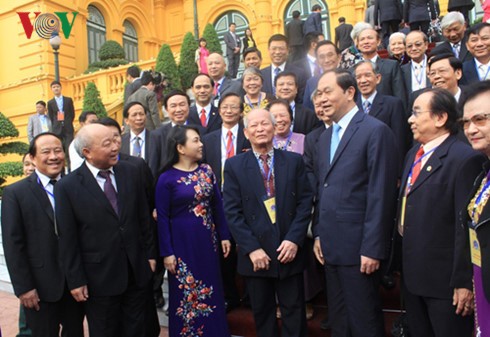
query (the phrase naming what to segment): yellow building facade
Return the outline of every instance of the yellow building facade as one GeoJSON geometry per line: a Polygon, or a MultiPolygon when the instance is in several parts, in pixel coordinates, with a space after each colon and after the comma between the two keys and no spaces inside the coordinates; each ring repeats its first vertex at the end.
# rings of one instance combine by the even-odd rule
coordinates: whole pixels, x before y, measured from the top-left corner
{"type": "MultiPolygon", "coordinates": [[[[142,69],[152,68],[161,45],[168,43],[177,56],[185,32],[194,32],[194,12],[197,5],[197,22],[201,35],[206,23],[213,23],[220,35],[226,30],[230,21],[237,22],[237,32],[242,33],[246,26],[250,27],[260,50],[265,51],[268,39],[272,34],[284,32],[284,27],[293,10],[300,10],[303,18],[307,17],[313,5],[320,4],[323,10],[324,28],[327,38],[334,39],[333,33],[339,17],[344,16],[351,25],[363,20],[367,0],[143,0],[43,0],[37,1],[17,0],[0,2],[0,26],[3,44],[0,54],[1,69],[0,74],[0,111],[10,118],[19,129],[21,141],[27,141],[26,130],[28,116],[35,113],[35,102],[39,100],[48,101],[52,96],[49,84],[54,78],[54,55],[48,39],[39,37],[35,26],[38,21],[35,12],[43,14],[47,13],[66,12],[67,24],[73,24],[69,37],[65,39],[64,32],[60,33],[62,44],[59,50],[60,78],[64,95],[73,97],[78,117],[81,110],[85,86],[90,81],[94,81],[110,114],[121,122],[122,98],[127,65],[85,75],[83,74],[91,61],[95,60],[97,49],[104,40],[114,40],[120,43],[142,69]],[[26,33],[26,24],[34,27],[29,39],[26,33]],[[20,13],[28,13],[29,21],[23,23],[20,13]],[[78,13],[75,18],[73,12],[78,13]]],[[[440,1],[441,9],[447,6],[447,1],[440,1]]],[[[265,55],[264,64],[268,61],[265,55]]]]}

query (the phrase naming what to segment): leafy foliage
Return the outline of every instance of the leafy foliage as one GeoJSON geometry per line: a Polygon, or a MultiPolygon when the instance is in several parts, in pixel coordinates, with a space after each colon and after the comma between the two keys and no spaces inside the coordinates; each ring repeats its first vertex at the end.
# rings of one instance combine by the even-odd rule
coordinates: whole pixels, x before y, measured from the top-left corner
{"type": "Polygon", "coordinates": [[[11,137],[18,137],[19,133],[14,124],[4,115],[0,111],[0,138],[11,137]]]}
{"type": "Polygon", "coordinates": [[[84,71],[85,74],[97,71],[103,69],[107,69],[112,67],[116,67],[120,65],[124,65],[130,63],[125,59],[121,59],[117,58],[119,59],[110,59],[102,61],[98,61],[91,63],[85,72],[84,71]]]}
{"type": "Polygon", "coordinates": [[[100,47],[99,52],[99,59],[102,61],[112,59],[124,59],[125,57],[125,53],[123,47],[116,41],[112,40],[108,40],[100,47]]]}
{"type": "Polygon", "coordinates": [[[210,53],[216,53],[223,54],[223,53],[219,39],[219,38],[216,31],[214,27],[211,23],[208,23],[205,27],[202,37],[206,40],[207,44],[207,49],[208,49],[210,53]]]}
{"type": "Polygon", "coordinates": [[[98,118],[105,117],[107,116],[107,112],[105,107],[100,97],[100,93],[96,86],[94,82],[89,82],[86,86],[85,91],[82,111],[93,111],[97,114],[98,118]]]}
{"type": "Polygon", "coordinates": [[[163,95],[169,92],[173,89],[181,89],[181,82],[176,62],[173,54],[169,45],[164,43],[161,48],[157,57],[155,69],[156,72],[162,72],[167,79],[168,85],[164,90],[163,95]]]}
{"type": "Polygon", "coordinates": [[[5,143],[0,145],[0,154],[4,154],[15,153],[21,155],[22,155],[28,152],[29,145],[25,143],[16,141],[17,142],[13,142],[5,143]]]}
{"type": "Polygon", "coordinates": [[[198,47],[198,45],[192,33],[188,32],[184,37],[181,49],[180,56],[179,72],[182,84],[183,89],[187,89],[191,87],[191,82],[193,77],[197,74],[198,70],[197,65],[195,61],[195,52],[198,47]]]}

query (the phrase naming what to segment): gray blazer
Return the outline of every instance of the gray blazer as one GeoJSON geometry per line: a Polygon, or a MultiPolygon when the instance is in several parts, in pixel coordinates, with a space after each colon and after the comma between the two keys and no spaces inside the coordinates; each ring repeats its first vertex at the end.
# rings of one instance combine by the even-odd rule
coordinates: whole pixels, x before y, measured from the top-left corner
{"type": "MultiPolygon", "coordinates": [[[[31,142],[34,137],[43,132],[41,122],[38,114],[37,113],[29,117],[28,121],[27,130],[28,141],[31,142]]],[[[52,130],[52,124],[50,118],[46,115],[45,114],[48,128],[48,131],[51,132],[52,130]]]]}

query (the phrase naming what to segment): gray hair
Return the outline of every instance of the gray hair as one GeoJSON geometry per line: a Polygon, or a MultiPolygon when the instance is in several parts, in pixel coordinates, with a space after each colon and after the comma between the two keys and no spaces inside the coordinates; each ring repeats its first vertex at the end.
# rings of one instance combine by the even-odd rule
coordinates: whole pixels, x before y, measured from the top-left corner
{"type": "Polygon", "coordinates": [[[270,111],[262,108],[254,108],[256,109],[252,109],[243,119],[244,128],[246,129],[248,126],[249,121],[248,120],[248,116],[254,111],[258,110],[265,111],[268,113],[270,121],[271,121],[274,126],[276,125],[276,121],[274,117],[270,111]]]}
{"type": "Polygon", "coordinates": [[[263,83],[263,77],[261,72],[258,68],[251,66],[252,67],[247,67],[243,72],[242,76],[242,80],[246,75],[255,75],[260,77],[263,83]]]}
{"type": "Polygon", "coordinates": [[[358,37],[361,32],[367,29],[374,29],[374,28],[370,23],[364,22],[359,22],[355,24],[351,33],[351,38],[355,41],[358,37]]]}
{"type": "Polygon", "coordinates": [[[399,38],[401,37],[403,40],[404,45],[405,43],[406,35],[404,33],[400,32],[394,32],[396,33],[392,33],[389,38],[389,43],[393,42],[392,41],[392,39],[399,38]]]}
{"type": "Polygon", "coordinates": [[[465,19],[462,13],[456,11],[452,11],[452,12],[447,13],[443,18],[441,22],[441,29],[443,30],[448,27],[454,23],[458,22],[464,25],[465,23],[465,19]]]}
{"type": "Polygon", "coordinates": [[[91,144],[92,138],[89,132],[87,132],[88,126],[89,125],[84,125],[78,132],[74,140],[73,141],[74,148],[78,155],[82,158],[84,158],[83,151],[84,148],[90,148],[91,144]]]}
{"type": "Polygon", "coordinates": [[[364,60],[359,62],[354,65],[354,69],[353,74],[355,75],[357,68],[364,64],[369,64],[373,71],[376,75],[380,74],[379,69],[376,63],[373,62],[369,60],[364,60]]]}

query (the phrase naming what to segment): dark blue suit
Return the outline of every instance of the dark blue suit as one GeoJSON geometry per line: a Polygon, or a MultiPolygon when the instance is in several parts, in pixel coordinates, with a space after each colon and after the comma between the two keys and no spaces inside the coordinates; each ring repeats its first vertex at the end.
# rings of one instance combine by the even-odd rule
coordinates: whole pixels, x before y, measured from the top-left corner
{"type": "Polygon", "coordinates": [[[401,72],[399,63],[396,61],[387,59],[383,59],[378,56],[376,63],[378,70],[382,77],[381,81],[377,86],[378,93],[385,95],[395,96],[400,98],[405,106],[406,106],[408,100],[407,97],[407,93],[401,72]]]}
{"type": "MultiPolygon", "coordinates": [[[[464,206],[475,179],[478,175],[485,160],[484,156],[459,140],[454,135],[448,137],[432,154],[422,168],[419,175],[407,196],[402,244],[403,280],[410,332],[415,336],[425,336],[430,333],[447,336],[471,336],[472,316],[464,317],[454,314],[455,308],[452,304],[454,288],[466,288],[472,290],[472,270],[466,235],[458,229],[460,212],[464,206]],[[435,298],[437,315],[431,315],[431,303],[435,298]]],[[[401,213],[402,197],[407,183],[407,179],[419,146],[412,148],[406,157],[399,200],[399,218],[401,213]]]]}
{"type": "Polygon", "coordinates": [[[309,109],[314,111],[314,107],[313,103],[311,99],[311,96],[316,89],[319,81],[320,76],[313,76],[307,80],[303,96],[303,106],[309,109]]]}
{"type": "Polygon", "coordinates": [[[190,107],[189,111],[188,124],[191,125],[196,125],[202,128],[204,132],[201,135],[203,136],[208,133],[215,131],[221,128],[222,122],[221,118],[218,111],[218,108],[211,104],[211,108],[207,125],[206,127],[202,127],[202,124],[200,118],[200,112],[197,111],[197,107],[195,105],[190,107]]]}
{"type": "MultiPolygon", "coordinates": [[[[298,86],[298,92],[295,101],[298,103],[302,103],[303,96],[306,83],[307,79],[309,76],[305,73],[303,69],[289,62],[287,62],[284,69],[293,73],[296,74],[298,86]]],[[[271,66],[261,69],[263,81],[262,91],[270,94],[274,96],[271,70],[271,66]]]]}
{"type": "Polygon", "coordinates": [[[303,26],[303,35],[305,35],[311,32],[323,33],[322,24],[321,13],[317,12],[312,12],[308,17],[305,22],[303,26]]]}
{"type": "Polygon", "coordinates": [[[326,266],[329,314],[332,325],[333,335],[374,336],[383,336],[382,314],[377,288],[379,272],[369,275],[360,273],[361,255],[382,261],[387,257],[389,234],[393,225],[398,167],[397,151],[393,134],[387,125],[359,111],[354,116],[345,130],[331,163],[330,162],[330,147],[332,135],[332,127],[322,134],[317,143],[317,153],[318,159],[315,164],[318,175],[318,192],[317,197],[319,221],[317,219],[313,228],[315,237],[319,237],[326,266]]]}
{"type": "Polygon", "coordinates": [[[465,61],[463,64],[462,75],[463,73],[462,77],[459,82],[460,85],[467,85],[481,81],[480,80],[479,75],[474,58],[473,60],[465,61]]]}
{"type": "Polygon", "coordinates": [[[266,192],[257,159],[252,150],[226,160],[224,175],[224,198],[225,214],[238,249],[238,272],[246,277],[257,329],[257,336],[262,337],[279,336],[276,320],[276,291],[283,316],[291,319],[283,322],[283,336],[290,336],[284,332],[289,330],[292,336],[306,336],[306,327],[303,285],[304,253],[303,245],[311,215],[312,195],[306,176],[304,164],[301,156],[293,153],[274,149],[274,174],[277,222],[272,224],[263,202],[266,192]],[[278,254],[276,250],[285,239],[298,244],[298,253],[293,261],[283,264],[277,260],[278,254]],[[262,248],[271,259],[269,269],[254,272],[249,253],[262,248]]]}

